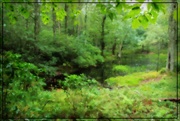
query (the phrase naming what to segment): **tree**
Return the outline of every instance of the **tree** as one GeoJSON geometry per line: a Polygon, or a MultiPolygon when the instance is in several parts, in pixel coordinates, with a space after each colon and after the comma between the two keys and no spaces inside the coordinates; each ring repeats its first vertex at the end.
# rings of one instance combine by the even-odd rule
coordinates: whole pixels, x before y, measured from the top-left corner
{"type": "Polygon", "coordinates": [[[65,3],[64,9],[66,13],[65,20],[65,31],[67,34],[68,30],[68,5],[69,4],[65,3]]]}
{"type": "MultiPolygon", "coordinates": [[[[155,3],[156,0],[152,0],[154,1],[152,3],[148,3],[148,6],[146,11],[144,10],[143,12],[138,10],[142,9],[141,8],[142,4],[137,3],[132,5],[130,5],[131,10],[130,10],[128,15],[124,18],[133,18],[132,26],[135,28],[139,27],[141,25],[146,28],[148,22],[155,22],[157,18],[158,13],[161,11],[165,12],[164,11],[166,10],[162,7],[164,6],[163,3],[155,3]]],[[[173,3],[170,5],[170,9],[169,14],[170,12],[169,19],[169,32],[168,30],[169,40],[168,55],[166,67],[167,71],[174,71],[175,61],[175,51],[176,45],[175,47],[177,40],[177,29],[176,24],[177,26],[177,22],[174,18],[174,13],[178,14],[175,12],[177,8],[177,5],[176,0],[172,0],[173,3]]],[[[117,7],[120,6],[119,8],[123,7],[122,5],[118,3],[117,6],[117,7]]],[[[144,2],[144,0],[139,0],[140,2],[144,2]]],[[[121,8],[120,10],[122,10],[121,8]]]]}
{"type": "Polygon", "coordinates": [[[104,37],[105,36],[104,29],[106,17],[106,15],[104,15],[102,19],[102,23],[101,27],[102,25],[101,38],[100,42],[101,46],[101,55],[104,56],[104,50],[105,46],[104,37]]]}
{"type": "Polygon", "coordinates": [[[169,38],[168,53],[166,68],[168,72],[169,70],[170,72],[174,71],[175,65],[176,55],[175,55],[177,40],[177,17],[175,21],[174,14],[174,13],[177,9],[177,5],[176,0],[172,0],[173,3],[171,3],[169,13],[170,13],[169,18],[169,28],[168,32],[169,38]]]}
{"type": "Polygon", "coordinates": [[[36,0],[37,3],[34,3],[34,40],[37,41],[37,37],[39,33],[40,29],[40,6],[38,2],[40,1],[36,0]]]}
{"type": "Polygon", "coordinates": [[[53,36],[55,40],[56,31],[58,24],[57,23],[56,14],[55,10],[57,5],[54,3],[52,3],[52,14],[53,26],[52,25],[53,31],[53,36]]]}

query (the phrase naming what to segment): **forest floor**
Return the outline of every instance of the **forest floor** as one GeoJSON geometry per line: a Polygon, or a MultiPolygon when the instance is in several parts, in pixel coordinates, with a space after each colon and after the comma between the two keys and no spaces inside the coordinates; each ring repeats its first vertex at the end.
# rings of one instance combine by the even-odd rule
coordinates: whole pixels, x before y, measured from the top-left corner
{"type": "MultiPolygon", "coordinates": [[[[65,90],[61,89],[57,89],[50,91],[42,91],[38,93],[37,97],[40,97],[32,100],[28,100],[28,103],[17,102],[16,104],[21,112],[22,117],[26,117],[28,112],[28,117],[40,117],[57,119],[68,118],[80,118],[84,119],[95,118],[95,119],[100,118],[130,118],[126,120],[134,118],[148,118],[151,120],[157,118],[177,118],[177,110],[178,108],[177,103],[167,100],[160,100],[166,98],[176,98],[178,90],[180,93],[180,89],[177,90],[177,80],[176,76],[172,75],[164,74],[159,74],[157,77],[154,71],[151,76],[153,77],[142,74],[146,79],[139,81],[139,85],[130,86],[125,86],[122,88],[116,88],[110,89],[102,87],[94,87],[96,86],[88,87],[84,87],[80,89],[71,89],[65,90]]],[[[131,77],[132,81],[137,79],[137,75],[133,75],[129,74],[132,76],[128,76],[122,77],[125,79],[131,77]]],[[[132,85],[132,82],[128,81],[130,85],[132,85]]],[[[121,120],[124,121],[124,119],[121,120]]]]}
{"type": "Polygon", "coordinates": [[[163,77],[165,75],[162,75],[156,78],[146,79],[141,82],[141,84],[143,84],[151,82],[156,82],[160,81],[163,77]]]}

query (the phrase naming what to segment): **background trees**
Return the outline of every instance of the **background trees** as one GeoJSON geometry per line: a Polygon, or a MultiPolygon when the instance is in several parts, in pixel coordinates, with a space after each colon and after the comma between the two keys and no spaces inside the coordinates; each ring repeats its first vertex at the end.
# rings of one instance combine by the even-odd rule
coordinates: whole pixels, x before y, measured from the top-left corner
{"type": "MultiPolygon", "coordinates": [[[[64,67],[68,68],[68,73],[73,73],[80,70],[83,68],[87,68],[92,66],[96,66],[100,63],[106,62],[112,58],[121,63],[123,52],[125,56],[130,50],[133,55],[132,51],[147,52],[154,51],[159,57],[162,47],[166,49],[168,38],[173,38],[171,36],[167,36],[167,23],[171,23],[166,18],[173,16],[164,11],[168,9],[168,5],[157,3],[148,3],[150,4],[140,3],[131,4],[125,3],[119,3],[123,1],[116,1],[118,2],[100,3],[47,3],[40,3],[28,4],[24,3],[20,4],[4,3],[4,19],[8,20],[4,24],[5,35],[10,35],[5,37],[5,50],[11,50],[22,54],[25,61],[32,62],[41,67],[48,67],[51,71],[53,73],[58,70],[63,70],[64,67]],[[17,41],[11,41],[12,37],[18,38],[17,41]],[[35,54],[37,58],[33,58],[35,54]],[[13,44],[17,46],[12,47],[13,44]],[[15,32],[10,32],[9,30],[13,31],[15,32]]],[[[174,60],[170,63],[170,59],[168,56],[166,67],[169,64],[174,63],[174,60]]],[[[167,68],[167,70],[173,71],[173,69],[167,68]]],[[[157,66],[157,70],[162,67],[157,66]]],[[[173,48],[170,45],[169,48],[173,48]]]]}

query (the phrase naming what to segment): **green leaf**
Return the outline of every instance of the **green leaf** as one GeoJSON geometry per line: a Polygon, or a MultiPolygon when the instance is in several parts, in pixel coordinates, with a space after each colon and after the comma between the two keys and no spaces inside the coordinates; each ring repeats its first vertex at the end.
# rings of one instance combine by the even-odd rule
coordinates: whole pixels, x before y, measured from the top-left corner
{"type": "Polygon", "coordinates": [[[27,9],[28,8],[21,7],[19,11],[25,19],[29,18],[30,14],[27,9]]]}
{"type": "Polygon", "coordinates": [[[56,19],[59,21],[63,21],[66,15],[67,15],[65,11],[63,10],[65,9],[61,9],[57,11],[56,12],[56,19]]]}
{"type": "Polygon", "coordinates": [[[146,13],[143,15],[145,15],[149,22],[151,22],[152,18],[152,15],[150,13],[146,13]]]}
{"type": "Polygon", "coordinates": [[[146,16],[144,15],[143,15],[139,17],[139,20],[141,24],[144,28],[147,28],[148,24],[148,20],[146,16]]]}
{"type": "Polygon", "coordinates": [[[152,16],[151,22],[155,23],[157,19],[158,13],[155,11],[151,11],[150,13],[152,16]]]}
{"type": "Polygon", "coordinates": [[[112,14],[114,13],[109,12],[108,15],[111,20],[113,20],[114,15],[112,14]]]}
{"type": "Polygon", "coordinates": [[[107,9],[106,8],[105,6],[101,4],[101,12],[105,14],[107,9]]]}
{"type": "Polygon", "coordinates": [[[159,12],[159,7],[157,3],[153,3],[153,1],[150,5],[152,6],[152,9],[158,12],[159,12]]]}
{"type": "Polygon", "coordinates": [[[116,7],[117,12],[120,13],[122,12],[123,7],[122,3],[118,3],[116,7]]]}
{"type": "Polygon", "coordinates": [[[137,20],[139,19],[133,19],[132,24],[132,28],[134,28],[134,29],[139,27],[141,25],[139,21],[137,20]]]}
{"type": "Polygon", "coordinates": [[[144,15],[142,15],[142,18],[147,22],[148,22],[148,18],[144,15]]]}
{"type": "Polygon", "coordinates": [[[47,14],[42,14],[42,21],[45,25],[49,23],[50,20],[47,14]]]}
{"type": "Polygon", "coordinates": [[[132,10],[136,10],[141,8],[138,6],[134,7],[133,6],[132,10]]]}
{"type": "Polygon", "coordinates": [[[167,5],[162,3],[160,4],[158,4],[160,11],[162,11],[165,15],[166,11],[166,7],[167,5]]]}
{"type": "Polygon", "coordinates": [[[126,17],[129,18],[134,18],[138,16],[140,14],[141,10],[140,8],[136,7],[134,8],[136,9],[133,9],[128,13],[126,17]]]}

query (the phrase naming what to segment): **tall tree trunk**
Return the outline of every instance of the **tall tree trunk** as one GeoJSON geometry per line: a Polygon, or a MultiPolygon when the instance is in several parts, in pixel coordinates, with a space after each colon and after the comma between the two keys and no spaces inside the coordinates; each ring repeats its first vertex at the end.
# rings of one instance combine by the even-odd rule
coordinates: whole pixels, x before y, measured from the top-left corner
{"type": "MultiPolygon", "coordinates": [[[[101,55],[104,56],[104,51],[105,45],[104,38],[105,34],[104,29],[106,17],[106,15],[103,16],[102,25],[101,38],[100,42],[101,50],[101,55]]],[[[100,65],[101,69],[100,72],[101,70],[101,82],[103,85],[104,81],[104,64],[102,64],[100,65]]]]}
{"type": "Polygon", "coordinates": [[[103,16],[102,26],[101,39],[100,43],[101,47],[101,55],[104,56],[104,51],[105,45],[104,38],[105,34],[104,29],[106,17],[106,15],[103,16]]]}
{"type": "Polygon", "coordinates": [[[116,44],[116,40],[115,38],[112,48],[112,55],[115,55],[116,46],[117,42],[116,44]]]}
{"type": "Polygon", "coordinates": [[[76,25],[73,25],[75,21],[75,20],[74,16],[72,19],[71,17],[71,21],[69,18],[70,22],[73,26],[70,26],[72,27],[68,29],[68,33],[71,35],[75,35],[73,34],[77,32],[74,32],[78,30],[77,29],[78,25],[74,26],[76,25]]]}
{"type": "Polygon", "coordinates": [[[121,58],[122,54],[123,42],[123,40],[122,40],[119,46],[119,50],[118,54],[119,60],[121,58]]]}
{"type": "Polygon", "coordinates": [[[37,41],[37,37],[39,33],[40,29],[40,14],[39,16],[40,12],[40,7],[38,1],[38,0],[35,1],[38,3],[34,3],[34,37],[35,41],[37,41]]]}
{"type": "Polygon", "coordinates": [[[128,31],[127,33],[126,31],[126,34],[122,40],[119,46],[119,53],[118,51],[119,63],[122,55],[123,42],[126,38],[127,36],[128,31]]]}
{"type": "MultiPolygon", "coordinates": [[[[80,35],[80,32],[81,24],[77,24],[76,32],[74,32],[78,35],[80,35]]],[[[77,1],[80,3],[77,3],[77,9],[80,10],[81,9],[81,5],[80,0],[77,1]]],[[[77,18],[80,23],[83,22],[81,20],[81,16],[77,16],[79,17],[77,18]]],[[[82,3],[82,5],[83,5],[83,4],[82,3]]]]}
{"type": "Polygon", "coordinates": [[[159,66],[160,56],[161,44],[159,41],[157,44],[158,52],[157,56],[158,55],[157,59],[157,63],[156,70],[159,71],[159,66]]]}
{"type": "MultiPolygon", "coordinates": [[[[173,14],[174,12],[177,8],[177,3],[171,3],[170,8],[169,24],[169,28],[168,32],[169,36],[168,53],[166,66],[166,70],[172,72],[174,71],[175,63],[175,61],[176,57],[175,52],[177,48],[176,49],[177,37],[177,21],[174,19],[173,14]]],[[[176,0],[172,0],[172,2],[176,2],[176,0]]]]}
{"type": "Polygon", "coordinates": [[[85,16],[84,21],[85,23],[84,27],[86,33],[87,28],[87,24],[86,26],[87,22],[87,4],[86,2],[85,9],[85,16]]]}
{"type": "Polygon", "coordinates": [[[52,29],[53,27],[53,39],[55,40],[56,31],[58,24],[57,26],[56,16],[55,7],[55,3],[52,3],[52,14],[53,24],[52,29]]]}
{"type": "Polygon", "coordinates": [[[65,2],[65,10],[66,14],[65,19],[65,33],[69,32],[68,31],[67,29],[68,17],[68,6],[65,2]]]}
{"type": "Polygon", "coordinates": [[[59,21],[58,24],[59,34],[61,34],[61,23],[59,21]]]}
{"type": "Polygon", "coordinates": [[[118,58],[119,58],[118,61],[119,65],[121,62],[122,53],[123,43],[123,39],[119,45],[118,58]]]}
{"type": "MultiPolygon", "coordinates": [[[[87,36],[87,2],[85,5],[85,11],[84,24],[84,30],[85,34],[83,35],[87,36]]],[[[85,42],[86,44],[86,39],[85,42]]]]}

